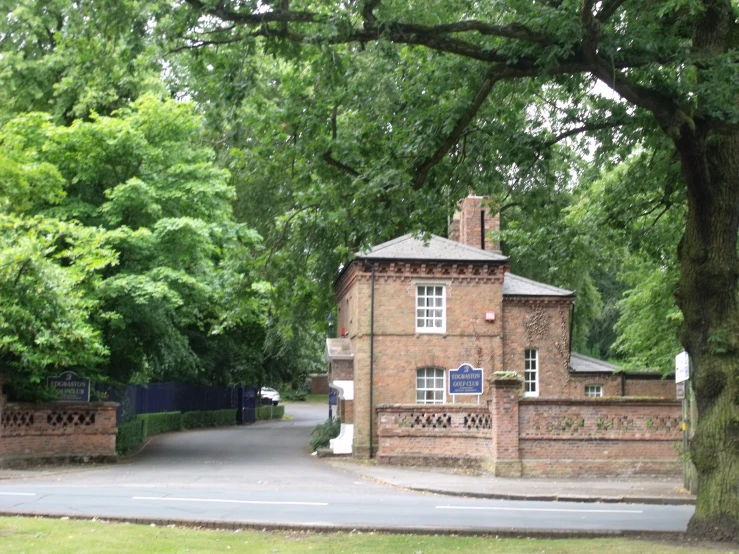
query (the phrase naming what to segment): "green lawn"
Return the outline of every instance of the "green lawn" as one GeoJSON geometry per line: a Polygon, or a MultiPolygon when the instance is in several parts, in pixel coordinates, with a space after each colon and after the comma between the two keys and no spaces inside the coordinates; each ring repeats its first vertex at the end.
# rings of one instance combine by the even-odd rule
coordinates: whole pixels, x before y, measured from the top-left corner
{"type": "Polygon", "coordinates": [[[709,545],[705,548],[685,547],[677,544],[617,539],[574,539],[558,540],[536,539],[507,539],[439,536],[382,535],[370,533],[351,533],[319,534],[292,532],[215,531],[125,524],[114,524],[97,521],[80,521],[32,518],[6,518],[0,518],[0,551],[4,554],[50,554],[187,553],[245,552],[254,553],[295,553],[314,552],[322,554],[345,553],[393,553],[424,554],[457,552],[511,554],[517,553],[576,554],[594,552],[601,554],[627,554],[715,553],[721,551],[709,545]]]}
{"type": "Polygon", "coordinates": [[[306,397],[306,402],[311,403],[319,403],[328,405],[328,394],[308,394],[306,397]]]}

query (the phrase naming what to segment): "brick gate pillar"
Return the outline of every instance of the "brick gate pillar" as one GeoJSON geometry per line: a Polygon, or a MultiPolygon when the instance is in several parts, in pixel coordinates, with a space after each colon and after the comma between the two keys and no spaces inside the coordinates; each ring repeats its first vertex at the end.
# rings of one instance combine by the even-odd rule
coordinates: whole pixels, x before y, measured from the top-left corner
{"type": "Polygon", "coordinates": [[[522,384],[521,378],[517,375],[512,375],[508,372],[499,372],[503,375],[494,375],[489,381],[492,397],[490,404],[492,419],[492,450],[491,469],[495,476],[521,477],[521,466],[519,448],[519,407],[518,403],[522,384]]]}

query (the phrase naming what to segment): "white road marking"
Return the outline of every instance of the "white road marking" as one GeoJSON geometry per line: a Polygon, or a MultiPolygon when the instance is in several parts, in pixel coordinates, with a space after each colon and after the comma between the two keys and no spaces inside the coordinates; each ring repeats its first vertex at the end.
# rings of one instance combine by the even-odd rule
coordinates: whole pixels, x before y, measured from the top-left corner
{"type": "Polygon", "coordinates": [[[327,506],[329,503],[317,502],[281,501],[258,501],[242,500],[220,499],[187,498],[177,497],[138,497],[133,497],[134,500],[170,501],[189,502],[201,502],[222,503],[268,505],[292,505],[315,506],[327,506]]]}
{"type": "Polygon", "coordinates": [[[534,512],[553,512],[576,513],[613,513],[636,514],[643,514],[642,510],[620,510],[598,509],[576,509],[554,508],[526,508],[504,507],[487,507],[465,506],[455,506],[447,505],[445,506],[436,506],[437,509],[478,510],[509,511],[534,512]]]}
{"type": "Polygon", "coordinates": [[[36,493],[32,493],[12,492],[0,492],[0,495],[11,496],[36,496],[36,493]]]}

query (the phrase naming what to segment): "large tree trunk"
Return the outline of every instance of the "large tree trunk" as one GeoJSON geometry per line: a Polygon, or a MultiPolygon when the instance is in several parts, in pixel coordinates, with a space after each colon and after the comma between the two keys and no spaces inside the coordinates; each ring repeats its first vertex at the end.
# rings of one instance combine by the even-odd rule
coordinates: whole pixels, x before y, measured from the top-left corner
{"type": "Polygon", "coordinates": [[[688,189],[688,212],[685,232],[678,247],[681,274],[677,300],[684,316],[680,339],[691,358],[692,380],[697,403],[698,417],[695,436],[690,446],[690,455],[698,474],[698,499],[695,514],[689,525],[689,533],[710,539],[739,541],[739,308],[737,286],[739,263],[737,252],[737,235],[739,231],[739,132],[715,132],[707,125],[698,124],[695,129],[684,125],[680,137],[675,140],[680,155],[688,189]]]}
{"type": "MultiPolygon", "coordinates": [[[[692,360],[692,379],[697,405],[698,419],[689,450],[698,475],[698,499],[695,514],[689,525],[689,533],[716,540],[739,541],[739,323],[737,235],[739,231],[739,130],[729,122],[699,120],[682,125],[675,142],[680,155],[688,193],[688,212],[685,232],[678,247],[681,274],[677,300],[684,316],[680,339],[692,360]]],[[[693,34],[693,55],[698,59],[708,60],[726,53],[730,48],[733,31],[736,25],[730,0],[704,0],[704,10],[696,21],[693,34]]],[[[698,83],[711,83],[712,63],[696,64],[698,83]]],[[[706,113],[716,112],[711,107],[710,93],[699,105],[706,113]]],[[[716,79],[713,86],[721,86],[722,79],[716,79]]],[[[730,99],[737,91],[727,90],[730,99]]]]}

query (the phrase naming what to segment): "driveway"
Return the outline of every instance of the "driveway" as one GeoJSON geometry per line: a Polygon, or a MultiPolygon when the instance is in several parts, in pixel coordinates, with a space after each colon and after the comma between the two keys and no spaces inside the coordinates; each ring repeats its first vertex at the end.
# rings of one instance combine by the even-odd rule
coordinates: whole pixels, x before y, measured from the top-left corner
{"type": "Polygon", "coordinates": [[[36,481],[85,486],[96,485],[112,485],[149,488],[176,487],[252,491],[291,491],[356,492],[387,491],[387,487],[363,479],[348,471],[335,468],[310,455],[309,442],[311,428],[327,419],[327,406],[314,404],[291,403],[285,409],[293,419],[259,422],[249,426],[194,430],[153,436],[138,454],[123,459],[116,464],[87,467],[10,472],[13,476],[36,481]]]}

